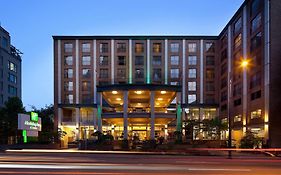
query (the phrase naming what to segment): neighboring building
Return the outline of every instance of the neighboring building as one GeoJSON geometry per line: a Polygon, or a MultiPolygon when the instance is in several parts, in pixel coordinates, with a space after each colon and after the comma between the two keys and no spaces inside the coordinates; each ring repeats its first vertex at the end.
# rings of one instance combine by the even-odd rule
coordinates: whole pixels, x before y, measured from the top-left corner
{"type": "MultiPolygon", "coordinates": [[[[57,127],[67,132],[67,138],[70,142],[77,139],[89,138],[94,131],[110,132],[117,139],[132,139],[133,136],[137,136],[141,139],[153,139],[162,136],[167,140],[176,131],[181,131],[194,139],[212,139],[212,134],[204,130],[204,125],[200,124],[194,126],[191,133],[181,129],[191,120],[202,121],[218,117],[226,122],[230,116],[233,137],[236,141],[240,140],[247,130],[253,131],[263,138],[272,147],[281,147],[281,119],[278,112],[278,105],[281,104],[279,88],[281,84],[280,59],[281,38],[280,34],[281,2],[276,0],[246,0],[218,36],[54,36],[54,48],[55,112],[57,127]],[[247,67],[241,67],[242,61],[247,61],[247,67]]],[[[222,132],[222,140],[227,138],[227,132],[222,132]]]]}
{"type": "Polygon", "coordinates": [[[14,46],[11,45],[11,41],[9,33],[3,28],[0,25],[0,107],[2,107],[7,100],[11,97],[17,96],[17,97],[21,98],[21,52],[17,50],[14,46]]]}

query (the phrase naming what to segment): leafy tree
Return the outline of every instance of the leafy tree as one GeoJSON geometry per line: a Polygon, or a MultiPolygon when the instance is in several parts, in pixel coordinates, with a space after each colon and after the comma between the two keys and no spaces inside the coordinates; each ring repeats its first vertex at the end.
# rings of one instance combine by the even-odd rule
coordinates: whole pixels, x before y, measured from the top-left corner
{"type": "Polygon", "coordinates": [[[257,136],[253,132],[249,131],[246,131],[246,132],[245,136],[241,139],[240,143],[240,147],[243,148],[254,148],[259,146],[262,142],[262,138],[261,138],[257,136]]]}
{"type": "Polygon", "coordinates": [[[22,102],[18,97],[11,97],[5,102],[5,106],[0,110],[1,120],[0,118],[1,126],[1,141],[4,145],[5,144],[8,142],[8,137],[12,137],[17,138],[18,134],[18,114],[20,113],[24,113],[26,112],[22,102]]]}

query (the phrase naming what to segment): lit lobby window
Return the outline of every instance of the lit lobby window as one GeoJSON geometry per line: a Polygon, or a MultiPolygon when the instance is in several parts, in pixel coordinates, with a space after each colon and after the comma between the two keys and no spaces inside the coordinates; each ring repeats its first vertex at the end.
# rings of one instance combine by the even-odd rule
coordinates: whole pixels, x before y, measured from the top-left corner
{"type": "Polygon", "coordinates": [[[253,119],[256,118],[260,118],[262,114],[262,110],[261,109],[257,109],[259,110],[252,111],[250,116],[252,120],[253,119]]]}

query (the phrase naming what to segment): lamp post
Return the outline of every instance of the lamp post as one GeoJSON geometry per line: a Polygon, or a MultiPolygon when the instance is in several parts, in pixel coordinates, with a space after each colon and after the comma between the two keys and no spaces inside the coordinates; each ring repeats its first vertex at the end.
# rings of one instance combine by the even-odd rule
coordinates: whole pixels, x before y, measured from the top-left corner
{"type": "MultiPolygon", "coordinates": [[[[228,104],[228,148],[231,149],[232,147],[232,125],[231,127],[232,121],[230,115],[230,97],[229,96],[228,104]]],[[[244,72],[247,67],[249,63],[247,59],[243,59],[240,66],[241,66],[241,69],[242,67],[244,72]]],[[[232,79],[230,76],[229,83],[229,90],[228,88],[229,93],[228,95],[230,96],[231,93],[232,79]]],[[[228,152],[228,158],[231,159],[232,157],[232,153],[230,149],[228,152]]]]}

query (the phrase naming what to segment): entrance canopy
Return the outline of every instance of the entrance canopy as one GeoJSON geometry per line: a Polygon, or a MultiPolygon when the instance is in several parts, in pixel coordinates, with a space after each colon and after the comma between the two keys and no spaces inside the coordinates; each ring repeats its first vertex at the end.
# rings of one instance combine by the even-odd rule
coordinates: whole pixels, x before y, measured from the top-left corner
{"type": "Polygon", "coordinates": [[[181,86],[175,85],[162,85],[148,84],[144,85],[134,84],[117,84],[119,85],[114,85],[98,86],[98,87],[97,91],[102,93],[103,99],[105,99],[110,106],[114,107],[118,107],[123,105],[124,103],[124,91],[128,91],[128,107],[131,108],[146,108],[150,107],[150,100],[151,92],[155,92],[154,100],[154,104],[156,108],[164,108],[170,105],[170,104],[175,98],[178,92],[182,91],[181,90],[181,86]]]}

